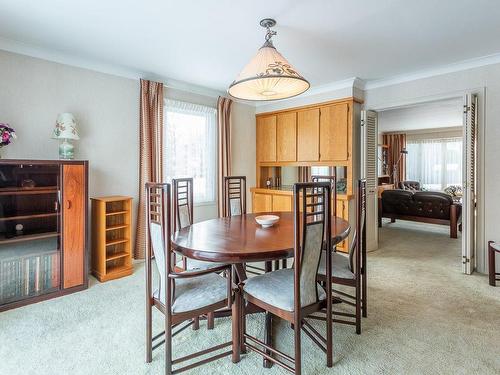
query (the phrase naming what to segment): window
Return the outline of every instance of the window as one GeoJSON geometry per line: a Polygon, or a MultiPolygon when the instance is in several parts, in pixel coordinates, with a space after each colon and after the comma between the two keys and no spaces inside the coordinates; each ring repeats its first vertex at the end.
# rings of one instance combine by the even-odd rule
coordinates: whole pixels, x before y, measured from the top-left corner
{"type": "Polygon", "coordinates": [[[440,191],[451,185],[462,185],[462,138],[445,138],[441,139],[433,139],[411,140],[407,140],[407,148],[408,152],[407,159],[407,179],[412,180],[419,181],[424,189],[431,190],[440,191]]]}
{"type": "Polygon", "coordinates": [[[194,200],[196,204],[215,202],[216,188],[216,109],[210,107],[183,102],[165,99],[165,116],[164,147],[164,176],[168,182],[173,178],[192,177],[193,181],[194,200]]]}

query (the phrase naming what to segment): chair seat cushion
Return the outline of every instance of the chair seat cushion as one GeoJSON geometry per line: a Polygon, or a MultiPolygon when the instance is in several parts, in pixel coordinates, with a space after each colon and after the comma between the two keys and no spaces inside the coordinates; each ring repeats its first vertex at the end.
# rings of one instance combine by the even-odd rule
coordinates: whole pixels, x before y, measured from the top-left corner
{"type": "MultiPolygon", "coordinates": [[[[287,311],[294,311],[294,269],[282,269],[253,277],[247,280],[244,289],[245,293],[270,305],[287,311]]],[[[317,283],[317,288],[319,300],[326,300],[326,294],[322,287],[317,283]]]]}
{"type": "MultiPolygon", "coordinates": [[[[332,252],[332,276],[337,278],[350,279],[355,279],[355,274],[351,271],[349,263],[349,257],[341,254],[337,252],[332,252]]],[[[323,250],[318,271],[318,275],[326,276],[326,252],[323,250]]]]}
{"type": "MultiPolygon", "coordinates": [[[[180,313],[200,309],[225,300],[227,299],[227,279],[217,274],[214,273],[205,275],[183,279],[175,279],[175,293],[172,305],[172,313],[180,313]]],[[[160,286],[161,294],[157,289],[153,295],[157,299],[160,294],[160,301],[165,305],[165,294],[163,285],[160,286]]]]}

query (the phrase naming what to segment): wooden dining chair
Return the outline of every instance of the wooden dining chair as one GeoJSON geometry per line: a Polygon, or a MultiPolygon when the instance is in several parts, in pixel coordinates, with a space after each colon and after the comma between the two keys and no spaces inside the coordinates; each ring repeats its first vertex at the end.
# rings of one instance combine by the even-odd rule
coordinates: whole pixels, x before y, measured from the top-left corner
{"type": "MultiPolygon", "coordinates": [[[[193,224],[194,203],[193,184],[193,178],[172,178],[173,194],[174,198],[172,214],[173,218],[173,232],[177,231],[193,224]]],[[[182,257],[182,270],[201,270],[217,268],[226,265],[222,263],[206,262],[199,260],[182,257]]],[[[214,314],[210,312],[207,316],[207,329],[213,329],[215,324],[214,314]]],[[[199,318],[194,319],[193,329],[196,330],[199,328],[199,318]]],[[[173,257],[176,259],[175,251],[173,257]]]]}
{"type": "Polygon", "coordinates": [[[146,275],[146,362],[151,363],[153,350],[165,343],[165,374],[169,375],[187,370],[218,359],[231,354],[233,362],[239,362],[239,320],[241,313],[239,309],[241,305],[239,292],[234,294],[235,301],[233,305],[233,287],[231,273],[231,266],[227,265],[211,269],[180,272],[175,272],[175,265],[172,261],[171,232],[171,197],[170,184],[164,183],[146,183],[147,206],[146,275]],[[232,340],[180,358],[172,359],[172,341],[174,337],[192,324],[194,318],[217,310],[226,307],[232,308],[233,321],[232,325],[233,335],[232,340]],[[152,312],[154,306],[164,315],[165,331],[152,337],[152,312]],[[173,370],[173,366],[223,349],[232,346],[231,350],[224,351],[177,369],[173,370]],[[159,276],[158,287],[153,291],[152,261],[153,255],[159,276]],[[213,271],[226,273],[225,278],[213,271]]]}
{"type": "Polygon", "coordinates": [[[336,180],[336,176],[326,175],[312,175],[311,177],[311,181],[314,182],[329,182],[331,186],[332,203],[332,208],[331,208],[333,217],[334,216],[336,216],[336,207],[337,197],[336,180]]]}
{"type": "MultiPolygon", "coordinates": [[[[246,206],[246,176],[224,176],[223,194],[224,198],[223,213],[223,217],[228,217],[240,215],[244,215],[247,213],[246,206]]],[[[266,269],[261,267],[254,263],[246,263],[245,268],[246,272],[253,275],[258,275],[266,272],[266,269]]]]}
{"type": "Polygon", "coordinates": [[[366,180],[358,180],[357,199],[356,228],[352,240],[350,250],[348,256],[342,254],[335,251],[331,251],[331,266],[332,278],[327,277],[328,251],[323,251],[318,273],[318,280],[325,283],[342,285],[354,288],[354,295],[332,288],[333,294],[332,296],[344,303],[354,307],[355,313],[349,313],[338,311],[333,311],[331,315],[327,313],[325,317],[314,317],[320,319],[333,320],[333,322],[352,325],[356,325],[356,334],[361,334],[361,316],[367,317],[367,285],[366,262],[366,180]]]}
{"type": "MultiPolygon", "coordinates": [[[[266,359],[298,375],[301,375],[301,335],[302,329],[326,354],[328,367],[333,367],[332,328],[332,320],[326,320],[326,337],[321,336],[319,332],[307,322],[306,318],[311,314],[326,308],[326,312],[331,312],[332,306],[331,298],[326,298],[331,292],[331,284],[328,282],[326,292],[317,281],[317,274],[323,247],[323,241],[326,237],[329,246],[331,239],[331,198],[330,185],[327,181],[317,183],[298,183],[294,185],[294,263],[292,267],[271,272],[248,279],[243,287],[244,300],[251,304],[291,323],[294,330],[294,357],[285,354],[246,332],[246,323],[243,324],[243,346],[261,355],[266,359]]],[[[327,266],[327,275],[331,276],[331,267],[327,266]]],[[[327,252],[327,260],[330,260],[331,253],[327,252]]]]}
{"type": "MultiPolygon", "coordinates": [[[[172,181],[174,202],[173,200],[173,209],[172,214],[174,218],[173,223],[173,232],[177,231],[193,224],[194,221],[193,216],[194,209],[193,178],[174,178],[172,181]]],[[[182,260],[183,270],[189,270],[200,269],[200,270],[222,266],[225,264],[220,263],[206,262],[185,257],[183,257],[182,260]]]]}
{"type": "Polygon", "coordinates": [[[224,199],[224,209],[223,216],[226,217],[238,215],[243,215],[247,213],[246,206],[246,176],[225,176],[224,179],[223,193],[224,199]]]}

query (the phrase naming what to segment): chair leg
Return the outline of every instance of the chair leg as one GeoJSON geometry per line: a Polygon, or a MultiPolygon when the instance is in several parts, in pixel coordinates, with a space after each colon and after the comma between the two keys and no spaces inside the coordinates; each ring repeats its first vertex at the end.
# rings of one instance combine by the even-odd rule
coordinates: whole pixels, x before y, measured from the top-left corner
{"type": "Polygon", "coordinates": [[[245,354],[247,352],[245,343],[245,339],[244,335],[246,334],[246,309],[245,300],[243,297],[242,285],[239,288],[239,293],[241,297],[240,306],[240,317],[239,321],[240,325],[239,333],[240,341],[240,349],[241,353],[245,354]]]}
{"type": "Polygon", "coordinates": [[[214,329],[214,314],[215,313],[211,312],[207,314],[207,329],[210,330],[214,329]]]}
{"type": "Polygon", "coordinates": [[[193,317],[193,322],[192,329],[194,330],[198,330],[199,328],[199,317],[195,317],[194,319],[193,317]]]}
{"type": "Polygon", "coordinates": [[[294,328],[294,343],[295,375],[301,375],[301,324],[300,320],[296,318],[295,317],[294,328]]]}
{"type": "Polygon", "coordinates": [[[170,318],[167,313],[165,316],[165,375],[172,375],[172,327],[170,318]]]}
{"type": "MultiPolygon", "coordinates": [[[[332,309],[332,298],[327,298],[326,319],[326,345],[327,367],[333,367],[333,332],[332,309]]],[[[332,292],[331,282],[327,287],[327,296],[331,296],[332,292]]]]}
{"type": "Polygon", "coordinates": [[[362,305],[362,316],[366,318],[367,316],[367,282],[366,267],[363,271],[362,276],[362,287],[361,285],[362,293],[361,303],[362,305]]]}
{"type": "Polygon", "coordinates": [[[493,248],[491,246],[491,240],[488,244],[488,255],[489,281],[489,285],[494,286],[496,286],[496,271],[495,256],[495,252],[493,248]]]}
{"type": "Polygon", "coordinates": [[[358,279],[356,285],[356,290],[355,294],[356,294],[355,306],[356,332],[357,334],[361,334],[361,281],[358,276],[358,279]]]}
{"type": "Polygon", "coordinates": [[[152,362],[152,308],[150,303],[148,303],[146,309],[146,363],[148,363],[152,362]]]}
{"type": "Polygon", "coordinates": [[[240,329],[241,323],[240,325],[241,313],[241,295],[239,291],[236,291],[232,307],[232,362],[237,364],[240,360],[240,345],[241,341],[240,336],[241,334],[240,329]]]}

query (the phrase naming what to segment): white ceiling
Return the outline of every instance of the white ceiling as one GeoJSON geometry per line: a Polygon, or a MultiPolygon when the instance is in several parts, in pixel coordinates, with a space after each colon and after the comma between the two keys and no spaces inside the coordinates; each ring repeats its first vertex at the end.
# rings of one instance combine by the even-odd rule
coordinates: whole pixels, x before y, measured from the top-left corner
{"type": "Polygon", "coordinates": [[[150,76],[166,77],[218,90],[225,90],[263,42],[264,30],[257,24],[261,18],[272,17],[278,21],[275,44],[280,51],[315,87],[356,76],[366,80],[374,80],[414,72],[500,52],[500,6],[497,0],[421,0],[417,1],[391,0],[272,0],[237,1],[233,0],[201,1],[140,0],[0,0],[0,37],[79,58],[132,69],[150,76]]]}
{"type": "Polygon", "coordinates": [[[379,133],[387,132],[419,130],[430,129],[434,130],[440,128],[458,127],[462,126],[463,120],[463,98],[456,98],[420,104],[379,112],[378,117],[378,129],[379,133]]]}

